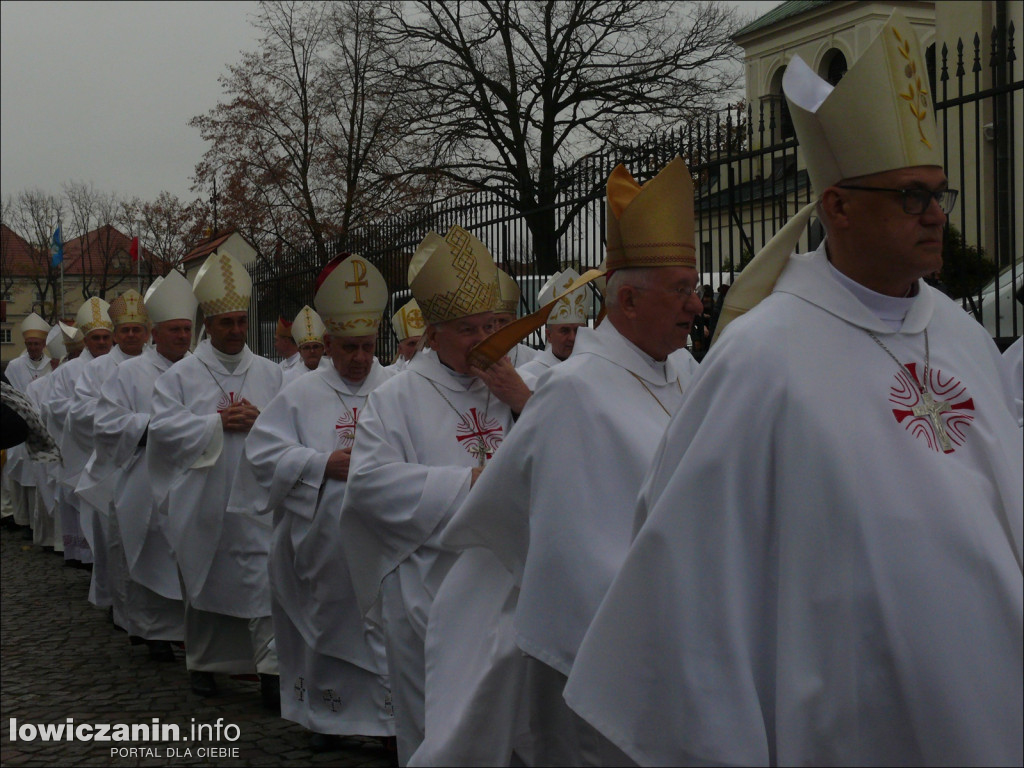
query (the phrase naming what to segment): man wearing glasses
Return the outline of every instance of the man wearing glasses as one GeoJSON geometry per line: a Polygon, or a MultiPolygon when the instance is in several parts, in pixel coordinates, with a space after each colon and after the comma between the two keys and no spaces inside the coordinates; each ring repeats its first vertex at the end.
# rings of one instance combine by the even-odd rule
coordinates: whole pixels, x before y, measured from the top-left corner
{"type": "Polygon", "coordinates": [[[817,200],[763,249],[730,289],[714,342],[642,485],[634,543],[582,643],[565,692],[567,704],[640,764],[831,765],[1021,764],[1024,729],[1024,627],[1022,601],[1022,446],[995,345],[982,326],[922,279],[941,267],[943,228],[957,196],[948,186],[916,34],[897,10],[834,90],[796,57],[787,65],[783,85],[817,200]],[[826,226],[826,240],[816,252],[790,255],[814,208],[826,226]]]}

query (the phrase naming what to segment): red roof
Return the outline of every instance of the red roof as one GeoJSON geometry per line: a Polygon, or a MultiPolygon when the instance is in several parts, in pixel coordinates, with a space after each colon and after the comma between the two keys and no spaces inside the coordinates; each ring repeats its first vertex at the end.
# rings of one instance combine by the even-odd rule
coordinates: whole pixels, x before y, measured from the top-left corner
{"type": "Polygon", "coordinates": [[[190,263],[201,260],[205,260],[209,255],[213,253],[233,235],[236,234],[236,230],[232,228],[221,233],[216,236],[202,241],[186,254],[182,260],[182,267],[187,270],[190,263]]]}
{"type": "MultiPolygon", "coordinates": [[[[132,239],[111,225],[106,225],[64,243],[64,275],[102,274],[102,260],[122,254],[127,261],[132,239]]],[[[6,270],[15,275],[32,273],[50,259],[48,247],[44,255],[33,258],[33,248],[22,238],[4,224],[2,230],[6,270]]],[[[140,247],[140,258],[146,261],[154,261],[154,255],[146,248],[140,247]]]]}

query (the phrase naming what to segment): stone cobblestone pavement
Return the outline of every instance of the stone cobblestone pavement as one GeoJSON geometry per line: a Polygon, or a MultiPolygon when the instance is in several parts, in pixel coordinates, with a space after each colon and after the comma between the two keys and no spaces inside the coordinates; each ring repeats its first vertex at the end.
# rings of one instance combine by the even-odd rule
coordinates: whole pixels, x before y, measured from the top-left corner
{"type": "Polygon", "coordinates": [[[218,677],[221,693],[205,700],[191,693],[182,650],[175,663],[150,662],[145,646],[130,646],[127,635],[108,621],[107,612],[88,604],[89,572],[63,566],[63,557],[25,542],[21,531],[3,528],[0,538],[0,765],[7,766],[222,766],[289,766],[328,765],[365,767],[392,766],[392,760],[376,740],[358,737],[346,738],[344,751],[316,754],[308,749],[309,732],[266,711],[260,703],[258,682],[218,677]],[[238,740],[208,738],[177,742],[67,742],[11,740],[10,720],[14,717],[19,724],[62,724],[72,717],[75,723],[151,723],[157,717],[161,723],[178,725],[182,738],[189,739],[192,723],[237,725],[238,740]],[[209,749],[234,749],[225,756],[209,756],[209,749]],[[137,749],[136,753],[112,754],[111,748],[137,749]]]}

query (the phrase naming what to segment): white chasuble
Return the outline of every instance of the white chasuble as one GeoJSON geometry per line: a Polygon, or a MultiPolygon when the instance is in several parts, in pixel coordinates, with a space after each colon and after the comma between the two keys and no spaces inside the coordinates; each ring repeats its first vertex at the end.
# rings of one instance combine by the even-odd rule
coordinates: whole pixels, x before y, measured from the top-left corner
{"type": "MultiPolygon", "coordinates": [[[[431,615],[428,633],[427,737],[414,762],[472,764],[476,760],[507,764],[520,718],[535,730],[546,725],[530,714],[492,719],[522,692],[526,674],[523,651],[567,675],[579,643],[631,542],[636,493],[670,416],[680,406],[687,383],[668,362],[658,364],[634,347],[607,321],[596,330],[580,329],[572,356],[545,373],[504,446],[456,512],[441,540],[445,547],[467,550],[442,586],[431,615]],[[462,616],[463,625],[483,627],[491,641],[485,646],[458,630],[454,616],[462,616]],[[482,730],[496,734],[488,744],[467,742],[468,734],[482,730]],[[470,588],[473,583],[489,584],[496,593],[487,595],[470,588]]],[[[554,759],[554,755],[523,753],[520,739],[520,758],[554,759]]],[[[530,708],[548,705],[526,690],[530,708]]]]}
{"type": "Polygon", "coordinates": [[[52,370],[50,357],[44,353],[39,361],[33,361],[25,350],[20,355],[9,362],[4,372],[10,384],[20,392],[25,393],[29,384],[36,379],[44,377],[50,374],[52,370]]]}
{"type": "Polygon", "coordinates": [[[791,259],[771,296],[730,326],[706,357],[646,476],[639,500],[637,537],[578,654],[564,696],[571,707],[640,764],[919,765],[1021,765],[1024,715],[1024,618],[1021,562],[1022,486],[1020,433],[1009,411],[997,350],[983,327],[922,281],[898,332],[893,332],[832,276],[823,248],[791,259]],[[925,381],[937,408],[927,408],[918,383],[925,381]],[[867,334],[873,332],[900,364],[867,334]]]}
{"type": "Polygon", "coordinates": [[[147,435],[152,409],[153,390],[156,379],[173,365],[154,349],[148,346],[142,354],[119,365],[112,377],[107,380],[94,417],[96,451],[93,458],[93,471],[109,487],[127,562],[130,578],[148,589],[168,599],[182,599],[176,562],[163,528],[163,519],[157,512],[142,441],[147,435]]]}
{"type": "Polygon", "coordinates": [[[274,593],[307,644],[313,649],[379,673],[384,671],[384,661],[371,652],[365,638],[365,624],[356,601],[349,570],[342,551],[340,520],[347,482],[323,478],[327,461],[333,451],[353,447],[357,421],[361,421],[368,395],[389,377],[375,360],[368,377],[352,392],[333,366],[310,373],[286,387],[261,414],[246,441],[246,456],[262,489],[255,512],[276,511],[270,566],[274,593]]]}
{"type": "Polygon", "coordinates": [[[535,389],[538,379],[550,369],[562,361],[557,358],[549,347],[537,354],[534,358],[517,368],[517,372],[526,384],[531,390],[535,389]]]}
{"type": "Polygon", "coordinates": [[[390,377],[375,360],[367,377],[358,386],[345,383],[332,364],[291,382],[262,412],[246,441],[246,458],[264,494],[257,501],[255,512],[274,511],[274,530],[269,563],[276,644],[282,681],[282,715],[318,733],[394,735],[394,724],[387,701],[386,662],[380,627],[366,623],[359,609],[341,542],[340,516],[347,482],[324,478],[324,471],[332,451],[352,448],[368,394],[390,377]]]}
{"type": "Polygon", "coordinates": [[[249,473],[239,471],[246,433],[223,432],[220,411],[243,398],[260,410],[280,391],[282,367],[243,348],[238,366],[230,372],[217,358],[208,339],[198,345],[194,354],[173,365],[155,384],[146,456],[158,509],[167,514],[166,530],[181,571],[190,605],[204,611],[243,618],[265,617],[270,614],[267,562],[270,540],[270,525],[247,514],[260,491],[249,473]]]}
{"type": "MultiPolygon", "coordinates": [[[[469,379],[469,386],[440,362],[436,354],[418,354],[406,369],[371,393],[359,422],[341,520],[342,540],[360,607],[365,616],[378,600],[382,579],[415,554],[415,569],[419,572],[418,585],[409,584],[422,600],[417,607],[424,610],[455,556],[439,547],[438,537],[470,488],[471,469],[489,461],[505,438],[512,423],[511,409],[492,395],[480,379],[469,379]]],[[[425,610],[419,622],[425,624],[425,610]]]]}

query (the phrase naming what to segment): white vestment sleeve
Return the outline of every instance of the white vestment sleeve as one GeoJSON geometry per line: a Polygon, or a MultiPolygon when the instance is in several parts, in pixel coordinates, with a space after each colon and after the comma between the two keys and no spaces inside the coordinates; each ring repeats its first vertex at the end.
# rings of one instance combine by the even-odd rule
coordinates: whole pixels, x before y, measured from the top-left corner
{"type": "Polygon", "coordinates": [[[469,490],[472,468],[460,466],[428,466],[417,462],[417,448],[401,424],[385,424],[378,410],[378,390],[368,397],[366,408],[359,418],[342,516],[346,557],[352,570],[353,582],[362,612],[366,615],[377,600],[382,579],[447,522],[469,490]]]}

